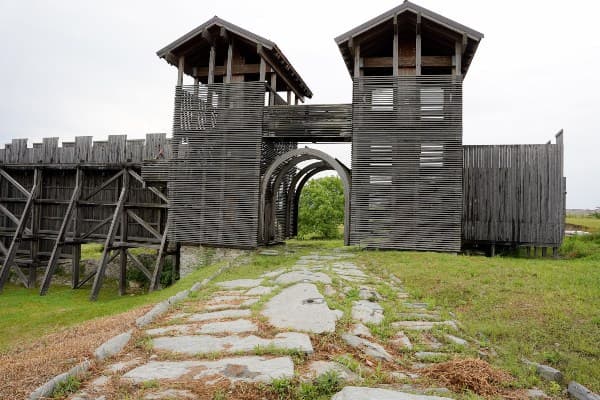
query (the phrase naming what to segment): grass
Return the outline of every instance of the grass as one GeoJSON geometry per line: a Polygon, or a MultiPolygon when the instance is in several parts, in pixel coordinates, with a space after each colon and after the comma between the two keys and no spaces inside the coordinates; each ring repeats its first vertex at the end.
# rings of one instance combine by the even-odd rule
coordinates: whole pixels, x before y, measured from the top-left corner
{"type": "Polygon", "coordinates": [[[600,218],[595,217],[591,216],[583,216],[567,215],[566,222],[573,225],[580,226],[586,230],[590,232],[600,233],[600,218]]]}
{"type": "Polygon", "coordinates": [[[1,296],[2,307],[0,307],[0,353],[7,351],[15,345],[32,341],[42,336],[77,324],[87,320],[118,314],[134,308],[151,304],[162,300],[180,291],[188,288],[194,283],[207,277],[216,271],[221,265],[215,264],[208,267],[196,270],[173,285],[160,291],[149,293],[119,296],[116,282],[106,281],[101,291],[97,302],[92,302],[88,300],[90,292],[89,286],[78,290],[73,290],[66,286],[53,285],[47,296],[39,296],[38,289],[28,289],[12,284],[6,285],[1,296]]]}
{"type": "Polygon", "coordinates": [[[461,256],[422,252],[372,251],[359,253],[358,262],[383,275],[390,272],[401,278],[412,298],[457,314],[457,319],[464,325],[466,333],[486,346],[493,346],[499,355],[491,362],[513,373],[518,379],[517,385],[527,386],[541,384],[535,373],[521,363],[522,357],[553,366],[563,372],[568,380],[575,380],[596,391],[600,390],[600,308],[600,234],[587,237],[569,238],[561,250],[564,258],[577,249],[576,256],[559,259],[530,259],[513,256],[489,258],[478,256],[461,256]]]}

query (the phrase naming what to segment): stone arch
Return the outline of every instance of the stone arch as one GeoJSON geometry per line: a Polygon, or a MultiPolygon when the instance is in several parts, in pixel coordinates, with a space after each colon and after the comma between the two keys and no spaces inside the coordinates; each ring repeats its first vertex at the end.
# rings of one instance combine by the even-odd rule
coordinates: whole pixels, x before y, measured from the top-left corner
{"type": "Polygon", "coordinates": [[[342,163],[338,160],[319,150],[308,148],[300,148],[288,152],[276,158],[264,174],[261,183],[260,191],[259,214],[259,241],[266,244],[274,238],[274,223],[276,210],[274,206],[277,190],[283,179],[289,171],[301,162],[311,160],[318,160],[337,172],[341,179],[344,189],[344,200],[345,204],[344,221],[344,241],[347,246],[349,244],[350,222],[351,175],[351,171],[342,163]]]}

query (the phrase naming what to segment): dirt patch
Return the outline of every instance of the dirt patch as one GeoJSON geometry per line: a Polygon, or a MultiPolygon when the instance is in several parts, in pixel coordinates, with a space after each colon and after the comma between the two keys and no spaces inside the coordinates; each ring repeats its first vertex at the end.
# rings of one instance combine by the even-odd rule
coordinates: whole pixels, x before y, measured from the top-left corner
{"type": "Polygon", "coordinates": [[[420,371],[423,375],[433,379],[441,383],[445,386],[456,392],[471,391],[479,395],[487,398],[500,397],[511,399],[517,399],[526,398],[522,393],[508,389],[507,387],[513,380],[509,374],[503,371],[494,368],[485,361],[478,359],[458,359],[437,364],[420,371]]]}
{"type": "Polygon", "coordinates": [[[98,319],[85,322],[78,326],[66,329],[60,332],[44,336],[34,343],[18,347],[0,356],[0,398],[23,398],[36,388],[53,377],[66,371],[83,360],[92,358],[94,350],[106,340],[133,327],[135,320],[151,307],[147,306],[113,316],[98,319]]]}

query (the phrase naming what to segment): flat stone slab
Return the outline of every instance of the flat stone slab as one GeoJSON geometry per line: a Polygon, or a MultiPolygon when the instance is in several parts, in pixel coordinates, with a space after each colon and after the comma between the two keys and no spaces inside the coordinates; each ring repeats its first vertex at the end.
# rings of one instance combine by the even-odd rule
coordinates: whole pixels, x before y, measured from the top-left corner
{"type": "Polygon", "coordinates": [[[391,355],[380,345],[376,343],[371,342],[363,338],[362,338],[348,333],[342,334],[342,339],[349,345],[362,351],[366,354],[377,359],[388,361],[392,361],[393,359],[391,355]]]}
{"type": "Polygon", "coordinates": [[[359,387],[347,386],[332,397],[332,400],[434,400],[447,399],[449,398],[436,396],[420,395],[414,394],[390,390],[378,388],[359,387]]]}
{"type": "Polygon", "coordinates": [[[390,341],[390,343],[400,348],[410,349],[414,348],[410,340],[404,333],[405,332],[399,331],[401,332],[397,332],[395,336],[390,341]]]}
{"type": "Polygon", "coordinates": [[[383,312],[383,308],[377,303],[366,300],[361,300],[353,302],[352,313],[352,318],[358,321],[365,323],[371,323],[377,325],[381,324],[384,318],[383,312]]]}
{"type": "Polygon", "coordinates": [[[399,317],[408,320],[414,320],[435,321],[439,321],[441,320],[441,316],[439,314],[435,313],[399,313],[399,317]]]}
{"type": "Polygon", "coordinates": [[[466,340],[456,336],[450,334],[446,334],[444,337],[450,342],[458,345],[465,346],[469,343],[466,340]]]}
{"type": "Polygon", "coordinates": [[[250,288],[259,286],[262,283],[263,279],[239,279],[235,280],[220,282],[216,284],[221,287],[230,289],[239,288],[250,288]]]}
{"type": "Polygon", "coordinates": [[[267,382],[280,378],[291,378],[294,374],[294,365],[290,357],[269,358],[256,356],[224,358],[216,361],[172,361],[150,362],[131,371],[122,377],[136,383],[154,380],[165,380],[178,379],[185,375],[191,375],[193,379],[198,380],[210,376],[219,375],[232,381],[267,382]]]}
{"type": "Polygon", "coordinates": [[[262,274],[261,277],[266,278],[273,278],[278,276],[287,271],[285,270],[287,269],[279,269],[277,270],[262,274]]]}
{"type": "Polygon", "coordinates": [[[366,278],[367,276],[363,271],[355,267],[353,268],[339,268],[333,267],[333,271],[339,275],[348,276],[358,277],[362,278],[366,278]]]}
{"type": "Polygon", "coordinates": [[[243,319],[236,320],[217,322],[213,322],[202,325],[197,331],[198,333],[203,334],[232,333],[237,333],[256,332],[258,328],[256,324],[249,320],[243,319]]]}
{"type": "Polygon", "coordinates": [[[270,324],[278,328],[291,329],[316,333],[331,332],[335,332],[335,325],[340,316],[337,312],[330,310],[324,299],[314,284],[306,283],[300,283],[284,289],[266,304],[262,314],[268,318],[270,324]]]}
{"type": "Polygon", "coordinates": [[[346,367],[336,362],[330,361],[311,361],[308,366],[309,371],[308,373],[308,377],[315,378],[330,372],[335,372],[339,378],[345,381],[356,381],[361,380],[359,376],[346,367]]]}
{"type": "Polygon", "coordinates": [[[359,298],[363,300],[381,300],[382,298],[380,294],[374,289],[366,287],[361,287],[359,290],[359,298]]]}
{"type": "Polygon", "coordinates": [[[251,316],[251,311],[247,309],[235,309],[229,310],[218,311],[206,313],[202,313],[192,314],[188,316],[187,320],[194,322],[205,321],[210,320],[221,319],[242,318],[251,316]]]}
{"type": "Polygon", "coordinates": [[[223,337],[216,337],[208,335],[184,336],[160,337],[153,339],[153,345],[154,349],[192,355],[198,355],[222,352],[226,353],[249,352],[261,348],[271,348],[278,350],[295,350],[309,354],[313,352],[313,348],[310,339],[306,334],[294,332],[287,332],[278,334],[272,339],[265,339],[253,335],[247,336],[242,336],[234,335],[223,337]]]}
{"type": "Polygon", "coordinates": [[[282,285],[286,285],[299,282],[319,282],[327,284],[331,284],[332,282],[331,278],[327,274],[320,272],[314,272],[304,269],[300,270],[284,273],[275,279],[275,283],[282,285]]]}
{"type": "Polygon", "coordinates": [[[399,321],[392,323],[392,327],[397,328],[404,329],[421,331],[430,330],[435,326],[441,325],[445,325],[450,327],[456,330],[457,328],[455,321],[399,321]]]}
{"type": "Polygon", "coordinates": [[[354,324],[352,327],[351,333],[356,336],[360,336],[370,338],[372,338],[372,335],[368,327],[367,328],[364,324],[358,323],[359,324],[354,324]]]}
{"type": "Polygon", "coordinates": [[[170,325],[162,327],[146,330],[145,333],[150,336],[157,336],[169,334],[173,333],[176,334],[186,334],[192,332],[194,327],[189,325],[181,325],[170,325]]]}
{"type": "Polygon", "coordinates": [[[110,373],[119,373],[138,365],[142,362],[142,359],[138,357],[135,358],[130,360],[118,362],[110,365],[106,368],[106,371],[110,373]]]}
{"type": "Polygon", "coordinates": [[[199,398],[191,392],[187,390],[175,389],[167,389],[158,392],[150,393],[144,395],[143,400],[170,400],[174,399],[189,400],[194,400],[199,398]]]}
{"type": "Polygon", "coordinates": [[[270,294],[275,288],[276,287],[268,286],[259,286],[252,288],[245,292],[245,295],[252,296],[260,296],[270,294]]]}

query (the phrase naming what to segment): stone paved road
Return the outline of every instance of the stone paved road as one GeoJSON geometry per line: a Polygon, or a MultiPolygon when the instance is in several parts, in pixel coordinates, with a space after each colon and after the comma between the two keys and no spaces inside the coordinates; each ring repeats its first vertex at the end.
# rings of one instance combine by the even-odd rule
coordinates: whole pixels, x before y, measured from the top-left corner
{"type": "Polygon", "coordinates": [[[253,382],[268,383],[275,379],[285,378],[310,379],[333,370],[348,385],[333,399],[424,399],[451,395],[447,389],[427,387],[420,380],[419,369],[451,357],[453,353],[471,345],[461,337],[456,321],[445,320],[440,313],[421,303],[412,302],[398,278],[375,276],[354,263],[352,251],[328,250],[299,257],[294,267],[213,285],[210,297],[189,299],[151,327],[136,333],[136,339],[123,353],[102,365],[70,399],[91,400],[131,398],[140,399],[204,399],[197,389],[227,382],[253,382]],[[390,299],[403,306],[397,314],[402,320],[386,321],[386,304],[390,304],[390,299]],[[386,387],[373,388],[361,387],[367,384],[386,387]]]}

